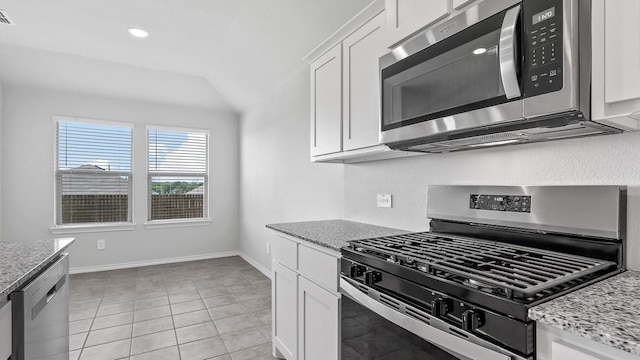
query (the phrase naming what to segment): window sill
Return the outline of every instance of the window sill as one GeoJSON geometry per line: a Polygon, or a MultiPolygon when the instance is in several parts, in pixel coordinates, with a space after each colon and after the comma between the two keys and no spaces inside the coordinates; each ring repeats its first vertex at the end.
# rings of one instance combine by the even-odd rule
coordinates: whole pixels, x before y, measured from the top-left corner
{"type": "Polygon", "coordinates": [[[136,227],[136,223],[113,223],[111,224],[101,224],[79,225],[63,225],[55,226],[50,228],[50,232],[55,235],[60,234],[87,233],[102,232],[125,231],[133,231],[136,227]]]}
{"type": "Polygon", "coordinates": [[[145,229],[158,229],[167,228],[186,227],[207,226],[211,225],[212,222],[210,218],[200,218],[198,219],[181,219],[161,220],[149,221],[144,223],[145,229]]]}

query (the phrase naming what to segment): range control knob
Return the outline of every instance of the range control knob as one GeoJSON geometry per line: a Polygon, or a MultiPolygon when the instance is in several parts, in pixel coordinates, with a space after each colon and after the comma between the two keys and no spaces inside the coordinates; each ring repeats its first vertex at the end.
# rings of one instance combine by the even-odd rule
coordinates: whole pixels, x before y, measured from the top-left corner
{"type": "Polygon", "coordinates": [[[349,268],[349,277],[351,278],[355,278],[361,276],[365,271],[365,267],[358,265],[351,265],[349,268]]]}
{"type": "Polygon", "coordinates": [[[451,299],[447,299],[440,297],[441,298],[434,299],[431,304],[432,305],[431,312],[432,316],[439,317],[444,316],[452,310],[453,306],[453,302],[451,299]]]}
{"type": "Polygon", "coordinates": [[[382,280],[382,276],[380,272],[374,271],[367,271],[364,273],[365,279],[364,278],[365,285],[372,285],[382,280]]]}
{"type": "Polygon", "coordinates": [[[475,310],[468,310],[462,313],[462,329],[471,332],[476,330],[484,325],[484,315],[481,311],[475,310]]]}

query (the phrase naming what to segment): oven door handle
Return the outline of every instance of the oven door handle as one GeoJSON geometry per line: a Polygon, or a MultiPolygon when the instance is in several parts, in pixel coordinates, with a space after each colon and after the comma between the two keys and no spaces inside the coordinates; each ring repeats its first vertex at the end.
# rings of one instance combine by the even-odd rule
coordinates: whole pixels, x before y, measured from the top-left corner
{"type": "Polygon", "coordinates": [[[516,66],[517,45],[516,30],[516,26],[520,11],[521,6],[519,5],[506,12],[503,22],[500,34],[499,53],[500,70],[503,87],[505,91],[506,98],[509,99],[520,97],[521,93],[516,66]]]}
{"type": "Polygon", "coordinates": [[[340,282],[340,288],[341,292],[360,304],[395,324],[419,336],[433,344],[440,347],[444,350],[453,352],[469,359],[480,360],[512,360],[512,357],[497,352],[475,344],[464,339],[450,334],[398,312],[383,304],[376,301],[363,293],[353,285],[341,277],[340,282]]]}

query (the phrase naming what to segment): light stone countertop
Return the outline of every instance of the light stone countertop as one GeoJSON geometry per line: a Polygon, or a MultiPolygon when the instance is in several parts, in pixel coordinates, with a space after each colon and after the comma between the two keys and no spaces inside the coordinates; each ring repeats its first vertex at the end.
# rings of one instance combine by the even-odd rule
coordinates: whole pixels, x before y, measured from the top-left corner
{"type": "Polygon", "coordinates": [[[4,306],[8,301],[8,295],[12,292],[17,289],[60,255],[67,247],[73,243],[73,238],[40,240],[20,242],[0,242],[0,307],[4,306]]]}
{"type": "Polygon", "coordinates": [[[571,293],[529,309],[530,318],[546,325],[579,335],[615,348],[634,354],[640,355],[640,271],[627,271],[571,293]]]}
{"type": "Polygon", "coordinates": [[[347,246],[347,241],[364,239],[408,233],[407,231],[345,220],[325,220],[323,221],[313,221],[271,224],[267,224],[266,227],[300,239],[306,241],[337,251],[342,247],[347,246]]]}

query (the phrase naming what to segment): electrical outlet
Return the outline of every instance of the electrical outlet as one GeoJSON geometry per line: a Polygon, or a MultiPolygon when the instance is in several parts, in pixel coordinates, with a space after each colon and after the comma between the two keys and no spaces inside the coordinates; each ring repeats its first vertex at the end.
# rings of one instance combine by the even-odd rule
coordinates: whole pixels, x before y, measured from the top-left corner
{"type": "Polygon", "coordinates": [[[267,245],[267,247],[266,251],[269,256],[271,252],[270,247],[270,243],[265,244],[267,245]]]}
{"type": "Polygon", "coordinates": [[[103,239],[99,239],[101,240],[97,240],[97,250],[104,250],[105,248],[105,240],[103,239]]]}
{"type": "Polygon", "coordinates": [[[392,206],[392,195],[388,194],[378,194],[376,198],[377,202],[377,207],[391,208],[392,206]]]}

